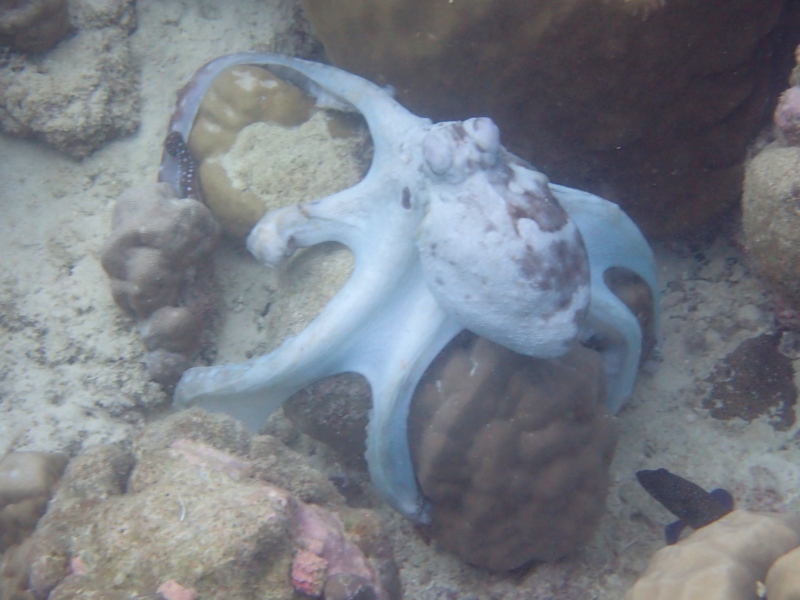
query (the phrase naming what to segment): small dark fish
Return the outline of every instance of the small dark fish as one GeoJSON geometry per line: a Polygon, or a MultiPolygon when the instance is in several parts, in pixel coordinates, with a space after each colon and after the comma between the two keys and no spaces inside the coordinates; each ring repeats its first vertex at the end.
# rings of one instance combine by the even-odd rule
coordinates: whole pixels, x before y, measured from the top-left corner
{"type": "Polygon", "coordinates": [[[725,489],[718,489],[708,492],[699,486],[663,468],[655,470],[640,470],[636,474],[638,480],[648,493],[679,519],[665,527],[666,542],[671,545],[677,542],[684,527],[688,525],[694,529],[703,527],[717,520],[733,510],[733,498],[725,489]]]}

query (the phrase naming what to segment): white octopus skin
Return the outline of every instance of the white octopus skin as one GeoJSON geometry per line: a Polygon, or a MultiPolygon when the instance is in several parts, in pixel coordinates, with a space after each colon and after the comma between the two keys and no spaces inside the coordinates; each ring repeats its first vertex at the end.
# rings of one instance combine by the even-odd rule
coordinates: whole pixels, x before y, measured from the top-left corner
{"type": "MultiPolygon", "coordinates": [[[[394,509],[421,523],[427,519],[427,507],[415,481],[406,432],[409,403],[418,381],[437,354],[459,332],[466,328],[524,354],[545,358],[564,354],[576,340],[598,333],[623,343],[611,344],[613,362],[624,361],[608,371],[619,380],[614,393],[629,395],[641,351],[641,332],[631,312],[610,299],[601,275],[606,268],[620,264],[642,276],[658,301],[652,254],[636,228],[613,203],[559,186],[554,194],[545,176],[528,167],[501,146],[496,125],[488,118],[437,124],[409,113],[381,88],[361,78],[329,66],[271,54],[245,53],[223,57],[204,66],[187,86],[170,128],[187,138],[200,100],[219,71],[236,64],[263,65],[317,96],[319,103],[332,101],[360,112],[366,119],[374,145],[374,160],[364,180],[350,189],[317,200],[268,212],[247,239],[248,249],[267,266],[276,267],[297,249],[332,240],[347,245],[355,256],[354,274],[314,321],[271,353],[240,364],[189,369],[181,380],[173,397],[177,406],[195,405],[230,414],[257,429],[288,396],[321,378],[348,370],[363,374],[372,386],[373,406],[368,428],[367,459],[373,484],[394,509]],[[614,226],[623,223],[619,231],[610,228],[614,251],[607,251],[601,231],[614,226]]],[[[160,176],[165,182],[175,180],[175,167],[165,157],[160,176]]]]}

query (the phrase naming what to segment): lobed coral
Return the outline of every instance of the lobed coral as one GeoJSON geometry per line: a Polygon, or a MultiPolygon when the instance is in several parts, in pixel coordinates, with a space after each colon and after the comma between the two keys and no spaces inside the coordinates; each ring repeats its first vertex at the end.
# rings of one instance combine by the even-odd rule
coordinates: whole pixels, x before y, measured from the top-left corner
{"type": "Polygon", "coordinates": [[[167,184],[159,184],[127,191],[117,200],[112,219],[112,232],[101,252],[102,266],[111,279],[111,289],[116,303],[140,319],[140,331],[147,349],[146,363],[152,378],[168,388],[176,383],[182,372],[190,366],[210,317],[209,286],[211,273],[208,258],[219,238],[219,227],[206,207],[196,200],[175,198],[167,184]]]}
{"type": "Polygon", "coordinates": [[[67,456],[60,453],[11,451],[0,459],[0,600],[34,600],[28,589],[27,557],[32,545],[30,537],[40,518],[44,513],[67,464],[67,456]]]}
{"type": "Polygon", "coordinates": [[[60,453],[34,452],[9,452],[0,459],[0,552],[21,541],[31,533],[38,519],[43,513],[67,462],[67,457],[60,453]]]}
{"type": "Polygon", "coordinates": [[[533,560],[554,560],[574,551],[591,537],[604,510],[610,465],[618,435],[617,425],[604,406],[606,389],[600,354],[580,346],[562,358],[545,360],[523,356],[472,334],[462,334],[447,346],[428,369],[413,397],[409,421],[409,439],[419,486],[432,503],[430,532],[445,548],[470,563],[495,570],[511,570],[533,560]]]}
{"type": "Polygon", "coordinates": [[[243,239],[266,211],[345,189],[357,183],[366,172],[365,149],[368,137],[364,126],[334,111],[317,109],[313,99],[307,93],[263,68],[252,65],[238,65],[224,70],[216,77],[200,103],[188,139],[187,150],[198,163],[199,198],[205,202],[226,233],[243,239]],[[285,152],[286,147],[296,148],[293,152],[285,152]]]}

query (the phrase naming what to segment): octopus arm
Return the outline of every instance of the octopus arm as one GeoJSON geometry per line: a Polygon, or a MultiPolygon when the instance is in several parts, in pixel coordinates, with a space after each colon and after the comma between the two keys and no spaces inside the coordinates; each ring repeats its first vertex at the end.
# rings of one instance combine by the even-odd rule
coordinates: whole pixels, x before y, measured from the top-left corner
{"type": "Polygon", "coordinates": [[[591,287],[591,297],[588,314],[581,336],[583,342],[598,337],[604,342],[602,351],[608,383],[607,405],[615,413],[632,393],[642,353],[642,332],[638,321],[633,313],[607,286],[604,276],[607,270],[614,267],[621,267],[639,276],[650,289],[653,305],[654,336],[658,345],[661,341],[660,320],[660,296],[655,259],[652,250],[636,225],[616,204],[589,193],[551,183],[551,189],[580,232],[587,250],[589,260],[591,287]]]}

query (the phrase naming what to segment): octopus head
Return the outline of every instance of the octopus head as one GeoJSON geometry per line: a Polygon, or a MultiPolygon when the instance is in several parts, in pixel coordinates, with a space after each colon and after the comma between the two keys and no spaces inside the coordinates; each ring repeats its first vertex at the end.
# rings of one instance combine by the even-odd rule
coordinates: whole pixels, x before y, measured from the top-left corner
{"type": "Polygon", "coordinates": [[[493,167],[498,162],[498,154],[501,148],[499,130],[492,120],[485,117],[469,119],[463,122],[445,122],[434,125],[423,141],[423,154],[426,165],[433,177],[443,179],[450,183],[459,183],[478,170],[493,167]]]}

